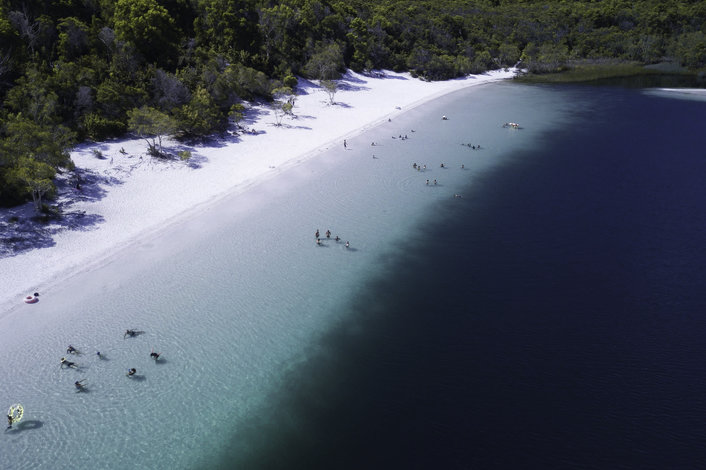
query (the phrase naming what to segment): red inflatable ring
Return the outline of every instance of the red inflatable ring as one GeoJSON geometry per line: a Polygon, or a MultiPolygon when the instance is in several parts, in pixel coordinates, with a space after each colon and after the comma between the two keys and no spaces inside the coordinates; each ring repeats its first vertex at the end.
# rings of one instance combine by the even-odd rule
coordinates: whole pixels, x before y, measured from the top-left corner
{"type": "Polygon", "coordinates": [[[25,296],[24,302],[30,304],[32,304],[38,302],[38,297],[30,295],[26,297],[25,296]]]}

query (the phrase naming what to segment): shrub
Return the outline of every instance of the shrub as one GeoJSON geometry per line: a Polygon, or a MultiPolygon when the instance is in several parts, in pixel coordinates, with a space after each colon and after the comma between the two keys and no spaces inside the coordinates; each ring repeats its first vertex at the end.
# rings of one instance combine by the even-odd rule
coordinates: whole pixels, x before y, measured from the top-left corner
{"type": "Polygon", "coordinates": [[[126,124],[118,120],[111,120],[104,117],[97,113],[90,113],[85,116],[83,124],[86,134],[90,138],[95,141],[102,141],[112,137],[117,137],[123,135],[127,130],[126,124]]]}

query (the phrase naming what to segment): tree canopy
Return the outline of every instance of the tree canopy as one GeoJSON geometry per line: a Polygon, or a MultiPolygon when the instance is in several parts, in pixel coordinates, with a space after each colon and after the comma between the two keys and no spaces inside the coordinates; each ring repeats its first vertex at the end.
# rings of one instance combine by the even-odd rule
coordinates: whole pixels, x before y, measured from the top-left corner
{"type": "Polygon", "coordinates": [[[56,171],[71,165],[67,151],[78,139],[105,139],[136,130],[135,117],[148,111],[179,137],[198,137],[221,131],[244,100],[275,100],[283,86],[292,87],[296,76],[333,81],[347,68],[359,71],[378,69],[406,70],[427,80],[441,80],[515,64],[519,61],[535,74],[562,70],[573,60],[606,58],[647,64],[669,59],[697,71],[706,67],[706,3],[690,0],[579,0],[249,0],[0,0],[0,205],[14,204],[32,198],[32,191],[17,178],[19,169],[31,167],[27,159],[47,164],[56,171]]]}

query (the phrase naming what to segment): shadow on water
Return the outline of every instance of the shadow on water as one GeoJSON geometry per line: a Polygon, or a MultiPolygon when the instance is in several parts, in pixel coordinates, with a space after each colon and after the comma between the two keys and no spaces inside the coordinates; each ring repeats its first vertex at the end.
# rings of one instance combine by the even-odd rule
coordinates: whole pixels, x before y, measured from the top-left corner
{"type": "Polygon", "coordinates": [[[24,420],[19,423],[13,424],[12,428],[6,429],[6,434],[17,434],[24,431],[39,429],[43,426],[43,422],[38,420],[24,420]]]}

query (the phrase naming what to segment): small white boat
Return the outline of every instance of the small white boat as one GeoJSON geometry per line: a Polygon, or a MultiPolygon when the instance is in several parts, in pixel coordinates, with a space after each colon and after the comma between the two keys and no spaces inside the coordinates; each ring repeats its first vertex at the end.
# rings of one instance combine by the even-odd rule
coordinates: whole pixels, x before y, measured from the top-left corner
{"type": "Polygon", "coordinates": [[[506,123],[502,126],[507,128],[507,127],[515,129],[519,129],[520,127],[521,126],[517,123],[512,122],[508,122],[506,123]]]}

